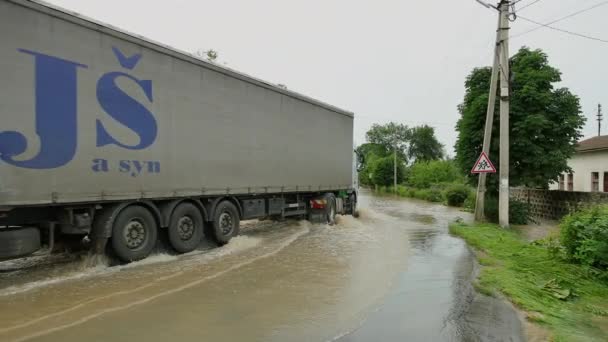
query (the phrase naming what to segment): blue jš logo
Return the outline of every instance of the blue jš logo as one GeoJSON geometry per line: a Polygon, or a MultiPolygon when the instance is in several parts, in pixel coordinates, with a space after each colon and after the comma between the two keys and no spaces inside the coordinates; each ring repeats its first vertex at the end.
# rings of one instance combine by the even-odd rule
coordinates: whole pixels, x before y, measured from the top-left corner
{"type": "MultiPolygon", "coordinates": [[[[78,144],[77,119],[77,98],[78,94],[77,73],[80,68],[87,69],[86,65],[33,51],[22,49],[17,51],[34,57],[35,77],[35,130],[40,140],[40,150],[36,156],[28,160],[16,160],[15,158],[26,151],[28,145],[26,137],[21,133],[14,131],[0,131],[0,160],[17,167],[32,169],[49,169],[61,167],[71,161],[75,156],[78,144]]],[[[119,141],[110,134],[99,120],[96,121],[96,147],[114,145],[131,150],[142,150],[152,145],[157,137],[157,122],[152,113],[142,104],[127,94],[117,86],[117,79],[122,78],[128,79],[138,85],[152,104],[152,80],[140,80],[123,72],[117,71],[104,74],[97,82],[96,97],[102,109],[115,120],[130,129],[139,136],[139,143],[135,145],[128,145],[119,141]]],[[[143,55],[138,54],[128,57],[113,46],[113,51],[120,65],[127,70],[133,70],[143,55]]]]}

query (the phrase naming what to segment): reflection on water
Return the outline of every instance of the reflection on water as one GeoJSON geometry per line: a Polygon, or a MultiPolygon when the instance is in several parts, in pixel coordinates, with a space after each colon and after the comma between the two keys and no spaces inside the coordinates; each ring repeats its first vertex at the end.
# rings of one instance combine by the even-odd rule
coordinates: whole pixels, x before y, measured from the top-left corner
{"type": "Polygon", "coordinates": [[[131,341],[135,340],[158,341],[174,340],[185,341],[311,341],[428,340],[463,339],[462,316],[455,308],[460,291],[454,290],[460,276],[459,265],[471,265],[470,255],[462,242],[447,235],[447,222],[464,213],[441,206],[420,202],[371,197],[365,194],[361,199],[361,218],[339,217],[335,226],[315,225],[305,222],[244,221],[241,235],[219,249],[208,245],[184,255],[162,252],[143,261],[122,266],[109,267],[106,261],[91,266],[91,260],[57,262],[18,270],[18,264],[0,264],[0,301],[0,341],[77,341],[92,340],[131,341]]]}

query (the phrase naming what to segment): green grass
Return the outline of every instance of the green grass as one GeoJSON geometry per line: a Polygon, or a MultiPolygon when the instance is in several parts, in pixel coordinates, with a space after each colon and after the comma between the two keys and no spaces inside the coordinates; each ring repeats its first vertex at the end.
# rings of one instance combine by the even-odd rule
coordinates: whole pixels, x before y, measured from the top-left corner
{"type": "Polygon", "coordinates": [[[555,341],[608,341],[608,283],[603,281],[583,266],[572,264],[553,254],[543,245],[529,243],[523,240],[515,231],[505,230],[490,224],[470,226],[456,223],[450,226],[450,233],[461,237],[476,250],[482,269],[475,285],[479,292],[490,295],[502,294],[523,310],[535,313],[533,321],[549,329],[553,333],[555,341]],[[559,299],[559,295],[566,295],[572,293],[565,299],[559,299]]]}
{"type": "MultiPolygon", "coordinates": [[[[420,189],[398,185],[397,188],[397,195],[401,197],[414,198],[431,202],[440,203],[445,203],[446,202],[443,189],[438,188],[420,189]]],[[[394,194],[395,192],[393,186],[388,186],[386,187],[382,186],[378,188],[378,193],[383,194],[394,194]]]]}

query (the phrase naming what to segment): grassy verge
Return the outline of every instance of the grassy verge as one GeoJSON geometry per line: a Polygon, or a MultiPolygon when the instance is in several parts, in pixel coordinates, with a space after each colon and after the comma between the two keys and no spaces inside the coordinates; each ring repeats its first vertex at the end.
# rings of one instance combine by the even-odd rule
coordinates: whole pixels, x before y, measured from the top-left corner
{"type": "Polygon", "coordinates": [[[608,283],[599,279],[597,275],[582,266],[571,264],[554,255],[549,248],[538,244],[525,242],[515,231],[501,229],[494,225],[475,225],[471,226],[455,223],[450,226],[450,233],[461,237],[476,250],[479,262],[483,266],[475,287],[482,293],[489,295],[503,294],[517,306],[529,313],[528,319],[545,327],[553,333],[555,341],[608,341],[608,283]]]}
{"type": "MultiPolygon", "coordinates": [[[[377,192],[381,194],[397,194],[399,197],[412,198],[428,201],[430,202],[448,204],[448,192],[450,187],[455,185],[453,184],[439,184],[429,188],[421,189],[413,187],[409,187],[402,185],[397,185],[397,189],[396,193],[393,186],[381,186],[377,188],[377,192]]],[[[474,198],[475,194],[472,189],[470,189],[464,185],[457,184],[465,189],[465,193],[462,199],[462,202],[454,206],[460,206],[471,212],[474,207],[474,198]]]]}
{"type": "MultiPolygon", "coordinates": [[[[442,191],[438,189],[420,189],[398,185],[396,194],[401,197],[413,198],[430,201],[431,202],[444,202],[444,196],[442,191]]],[[[382,194],[393,194],[395,193],[393,185],[386,187],[379,187],[378,192],[382,194]]]]}

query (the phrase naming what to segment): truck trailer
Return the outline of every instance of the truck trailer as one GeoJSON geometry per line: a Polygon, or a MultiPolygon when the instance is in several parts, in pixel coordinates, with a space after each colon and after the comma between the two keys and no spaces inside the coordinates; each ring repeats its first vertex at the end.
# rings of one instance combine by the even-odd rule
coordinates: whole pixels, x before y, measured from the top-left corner
{"type": "Polygon", "coordinates": [[[332,223],[336,214],[354,214],[357,201],[355,161],[353,150],[353,113],[344,110],[164,45],[40,1],[0,0],[0,260],[52,251],[55,242],[82,239],[93,253],[110,252],[125,262],[143,259],[150,254],[161,234],[166,235],[172,248],[181,253],[193,251],[205,237],[224,245],[239,232],[240,220],[293,217],[332,223]]]}

